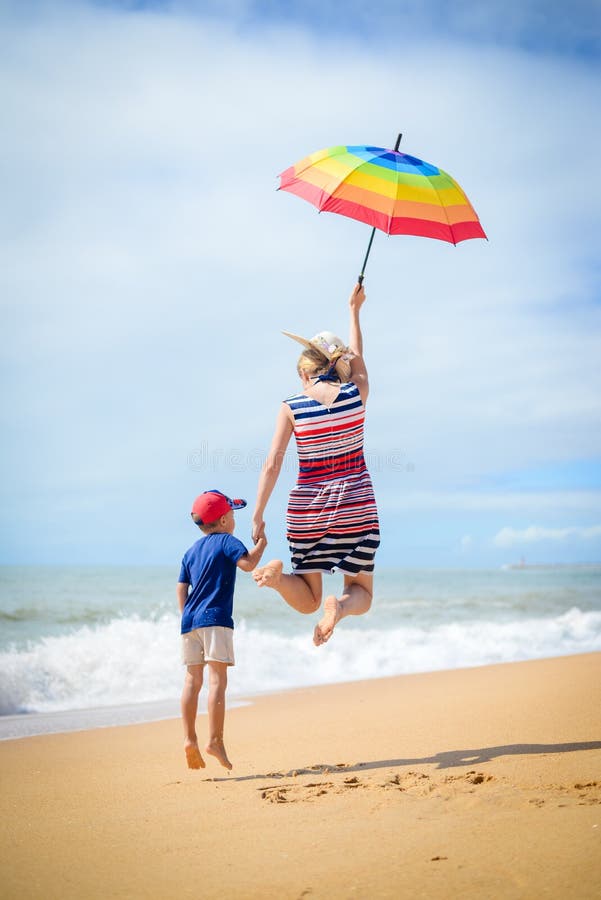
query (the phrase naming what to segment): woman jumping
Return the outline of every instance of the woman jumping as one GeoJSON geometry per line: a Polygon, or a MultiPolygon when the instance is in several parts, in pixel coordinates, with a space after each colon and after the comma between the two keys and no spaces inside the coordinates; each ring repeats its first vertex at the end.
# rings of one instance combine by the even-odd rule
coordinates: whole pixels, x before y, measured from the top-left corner
{"type": "Polygon", "coordinates": [[[321,332],[310,340],[283,332],[306,347],[298,361],[297,368],[303,390],[281,403],[272,444],[260,476],[253,519],[253,539],[257,540],[264,528],[264,512],[281,470],[282,463],[291,435],[295,435],[299,464],[297,484],[290,494],[287,513],[287,536],[292,556],[292,574],[284,574],[282,560],[274,560],[255,570],[253,576],[257,584],[275,589],[291,607],[301,613],[309,614],[319,609],[322,598],[322,573],[338,569],[345,575],[341,597],[330,595],[325,598],[323,616],[314,631],[313,641],[317,647],[329,640],[337,623],[346,616],[366,614],[372,603],[374,559],[379,543],[379,523],[373,488],[363,454],[363,433],[368,386],[359,316],[365,297],[363,286],[356,285],[350,298],[350,335],[348,348],[331,332],[321,332]]]}

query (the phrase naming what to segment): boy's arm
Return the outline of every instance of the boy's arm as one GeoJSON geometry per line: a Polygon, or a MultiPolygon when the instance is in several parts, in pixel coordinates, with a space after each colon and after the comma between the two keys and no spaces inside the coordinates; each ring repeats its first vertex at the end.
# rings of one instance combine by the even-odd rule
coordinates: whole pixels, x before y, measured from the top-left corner
{"type": "Polygon", "coordinates": [[[180,613],[182,613],[184,609],[185,603],[187,599],[189,590],[189,583],[178,582],[176,590],[176,594],[180,613]]]}
{"type": "Polygon", "coordinates": [[[258,564],[267,545],[267,539],[263,534],[257,541],[253,549],[239,559],[236,565],[242,570],[248,572],[252,571],[258,564]]]}

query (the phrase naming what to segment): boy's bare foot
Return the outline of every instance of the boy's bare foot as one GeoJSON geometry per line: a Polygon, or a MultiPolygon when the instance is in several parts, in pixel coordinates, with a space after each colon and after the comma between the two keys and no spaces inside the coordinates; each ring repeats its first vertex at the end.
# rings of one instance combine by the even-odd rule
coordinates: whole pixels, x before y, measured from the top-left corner
{"type": "Polygon", "coordinates": [[[319,646],[327,642],[333,633],[335,626],[340,619],[340,601],[333,595],[329,595],[324,602],[324,613],[320,621],[314,630],[313,642],[315,646],[319,646]]]}
{"type": "Polygon", "coordinates": [[[185,747],[185,751],[188,768],[193,769],[205,768],[205,763],[200,752],[197,742],[186,742],[185,747]]]}
{"type": "Polygon", "coordinates": [[[265,586],[276,589],[282,574],[283,568],[283,562],[280,560],[273,560],[263,566],[257,568],[252,572],[252,576],[259,587],[265,586]]]}
{"type": "Polygon", "coordinates": [[[226,769],[231,770],[233,766],[229,760],[222,738],[216,738],[209,741],[205,748],[206,753],[215,757],[226,769]]]}

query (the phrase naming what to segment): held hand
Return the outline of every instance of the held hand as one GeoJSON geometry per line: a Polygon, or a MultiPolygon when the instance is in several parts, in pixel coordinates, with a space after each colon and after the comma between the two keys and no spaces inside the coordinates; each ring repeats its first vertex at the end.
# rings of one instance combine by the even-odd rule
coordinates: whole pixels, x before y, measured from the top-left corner
{"type": "Polygon", "coordinates": [[[265,538],[265,524],[264,520],[260,517],[252,519],[252,539],[255,544],[261,537],[265,538]]]}
{"type": "Polygon", "coordinates": [[[349,299],[349,303],[351,310],[359,311],[359,310],[365,301],[366,297],[365,292],[363,285],[359,285],[357,282],[351,294],[349,299]]]}

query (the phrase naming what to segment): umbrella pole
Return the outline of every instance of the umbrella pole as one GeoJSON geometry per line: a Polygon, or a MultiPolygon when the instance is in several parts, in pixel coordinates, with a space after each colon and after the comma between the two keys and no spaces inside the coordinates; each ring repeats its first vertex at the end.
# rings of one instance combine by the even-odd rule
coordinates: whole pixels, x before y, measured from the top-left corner
{"type": "MultiPolygon", "coordinates": [[[[361,286],[364,280],[364,274],[367,262],[370,254],[371,248],[375,234],[376,228],[374,227],[371,234],[368,245],[367,250],[360,273],[358,277],[358,284],[361,286]]],[[[394,147],[394,151],[397,152],[399,148],[402,137],[402,133],[399,133],[397,137],[396,142],[394,147]]]]}
{"type": "Polygon", "coordinates": [[[362,285],[364,278],[364,274],[366,266],[369,256],[373,240],[376,232],[376,228],[374,227],[371,234],[368,245],[366,254],[363,263],[361,271],[358,277],[358,284],[362,285]]]}

